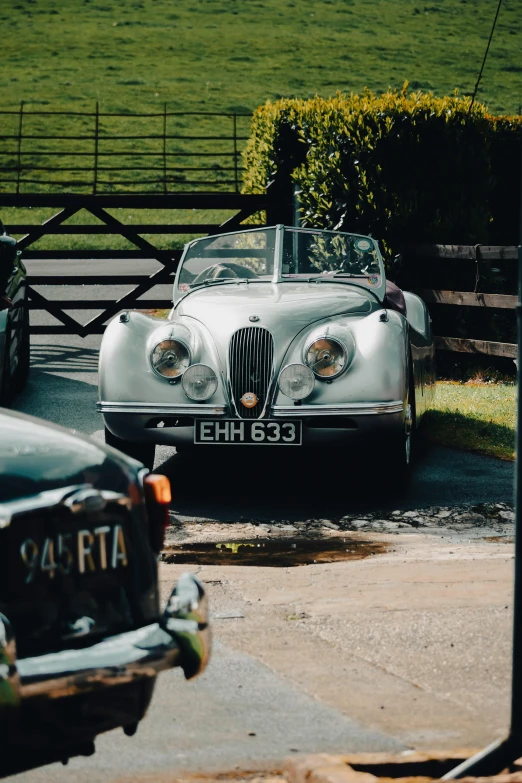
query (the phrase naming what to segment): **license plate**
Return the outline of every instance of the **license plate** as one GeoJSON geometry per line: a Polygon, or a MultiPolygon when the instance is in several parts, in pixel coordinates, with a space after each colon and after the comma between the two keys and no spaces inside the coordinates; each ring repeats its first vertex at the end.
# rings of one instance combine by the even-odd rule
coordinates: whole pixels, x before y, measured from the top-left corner
{"type": "Polygon", "coordinates": [[[268,420],[235,420],[196,420],[195,427],[194,443],[202,445],[207,444],[252,445],[285,445],[290,446],[302,445],[302,421],[268,420]]]}
{"type": "Polygon", "coordinates": [[[39,574],[44,574],[52,580],[58,574],[68,575],[73,574],[91,574],[102,571],[112,571],[128,566],[128,559],[122,524],[108,524],[97,527],[68,532],[60,532],[40,538],[26,538],[20,545],[20,557],[25,570],[25,584],[33,582],[39,574]]]}

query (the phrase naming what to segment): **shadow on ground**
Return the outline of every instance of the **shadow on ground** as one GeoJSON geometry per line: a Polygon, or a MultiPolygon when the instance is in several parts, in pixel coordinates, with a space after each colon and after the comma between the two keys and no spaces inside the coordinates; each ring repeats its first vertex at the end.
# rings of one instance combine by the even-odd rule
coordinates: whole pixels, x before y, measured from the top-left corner
{"type": "Polygon", "coordinates": [[[42,418],[69,429],[75,430],[90,435],[103,428],[103,421],[101,415],[96,412],[96,403],[98,399],[98,392],[97,387],[88,381],[82,381],[78,379],[65,378],[59,375],[37,369],[37,365],[32,365],[28,383],[22,393],[15,398],[12,407],[16,410],[37,417],[42,418]]]}
{"type": "Polygon", "coordinates": [[[69,373],[88,372],[97,372],[98,368],[99,350],[95,348],[88,348],[83,346],[36,344],[31,345],[31,371],[40,369],[49,372],[65,372],[69,373]]]}
{"type": "Polygon", "coordinates": [[[261,521],[283,520],[334,519],[347,515],[381,510],[410,509],[496,501],[513,502],[513,463],[455,450],[429,443],[421,438],[418,445],[414,470],[409,490],[401,496],[382,489],[382,474],[371,462],[348,450],[344,459],[326,449],[298,453],[235,453],[214,455],[176,454],[155,468],[172,479],[174,513],[182,518],[191,517],[237,522],[253,519],[261,521]]]}

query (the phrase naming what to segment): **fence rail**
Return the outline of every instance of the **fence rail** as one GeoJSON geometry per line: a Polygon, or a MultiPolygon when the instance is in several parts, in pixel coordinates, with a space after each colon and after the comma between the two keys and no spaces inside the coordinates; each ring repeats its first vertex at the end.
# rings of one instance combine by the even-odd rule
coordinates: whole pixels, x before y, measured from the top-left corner
{"type": "Polygon", "coordinates": [[[28,110],[22,101],[19,110],[0,110],[0,191],[6,193],[20,193],[63,188],[85,193],[116,192],[120,193],[157,192],[166,194],[181,189],[239,192],[241,180],[241,153],[248,136],[250,113],[180,112],[168,111],[166,103],[160,113],[123,113],[101,112],[97,103],[92,112],[59,112],[40,110],[28,110]]]}
{"type": "Polygon", "coordinates": [[[474,340],[463,338],[441,337],[435,337],[435,346],[437,350],[441,350],[473,354],[480,354],[517,359],[517,344],[474,340]]]}
{"type": "MultiPolygon", "coordinates": [[[[245,219],[264,212],[267,226],[280,222],[292,224],[293,206],[286,192],[272,182],[264,195],[247,195],[234,193],[102,194],[92,195],[53,193],[15,194],[0,193],[0,207],[20,208],[35,207],[57,208],[58,212],[43,223],[7,223],[9,233],[21,235],[18,245],[27,261],[56,261],[60,271],[49,274],[30,274],[29,293],[31,310],[45,310],[57,320],[55,325],[32,325],[32,332],[42,334],[76,334],[81,336],[103,333],[107,320],[122,309],[136,307],[147,309],[170,307],[171,299],[140,299],[158,284],[172,283],[182,250],[158,246],[144,236],[211,234],[238,229],[245,219]],[[138,216],[142,210],[204,210],[219,214],[229,210],[236,213],[225,222],[203,223],[123,223],[106,210],[131,209],[138,216]],[[132,249],[85,248],[60,250],[38,249],[35,244],[46,235],[121,236],[129,242],[132,249]],[[65,299],[46,297],[42,291],[49,286],[97,286],[102,285],[127,285],[133,287],[119,299],[65,299]],[[162,268],[153,274],[114,274],[115,266],[111,263],[106,275],[89,274],[90,259],[112,262],[123,260],[157,260],[162,268]],[[95,224],[70,225],[66,221],[83,209],[99,221],[95,224]],[[94,310],[101,311],[83,325],[65,311],[94,310]],[[71,274],[66,261],[85,260],[87,273],[80,276],[71,274]]],[[[517,306],[519,297],[505,292],[508,277],[516,289],[518,248],[514,246],[410,245],[403,248],[404,261],[402,287],[418,292],[427,303],[436,323],[439,310],[461,312],[463,307],[486,317],[495,313],[505,313],[508,319],[517,306]],[[473,290],[465,290],[465,285],[451,289],[448,284],[456,275],[459,280],[468,280],[473,290]],[[483,292],[478,288],[496,281],[504,292],[483,292]]],[[[435,333],[436,350],[516,358],[517,345],[464,333],[455,318],[450,320],[451,331],[435,333]]]]}
{"type": "MultiPolygon", "coordinates": [[[[516,291],[517,270],[513,263],[518,260],[518,246],[497,246],[425,245],[409,245],[404,248],[405,266],[404,276],[411,279],[412,286],[429,306],[434,316],[437,306],[454,306],[479,308],[492,314],[497,310],[503,311],[508,310],[515,311],[518,303],[518,296],[504,293],[488,293],[477,290],[486,280],[490,284],[496,280],[504,287],[509,276],[516,291]],[[462,266],[462,262],[471,262],[474,291],[448,290],[425,287],[426,279],[436,277],[442,278],[452,272],[447,265],[442,269],[426,266],[426,259],[439,262],[457,262],[457,267],[462,266]],[[501,269],[493,267],[493,263],[510,267],[504,276],[501,269]]],[[[471,354],[478,354],[517,359],[517,345],[513,343],[456,336],[435,336],[435,345],[437,350],[471,354]]]]}

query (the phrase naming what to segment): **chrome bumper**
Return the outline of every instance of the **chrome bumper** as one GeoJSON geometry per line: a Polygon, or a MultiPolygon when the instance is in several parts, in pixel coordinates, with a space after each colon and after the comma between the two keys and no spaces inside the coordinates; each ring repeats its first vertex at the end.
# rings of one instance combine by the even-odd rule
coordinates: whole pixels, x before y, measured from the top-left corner
{"type": "MultiPolygon", "coordinates": [[[[401,413],[404,409],[404,402],[400,401],[365,403],[342,403],[330,405],[315,404],[289,405],[276,405],[271,407],[269,417],[294,417],[336,415],[358,416],[392,414],[401,413]]],[[[101,401],[97,403],[97,411],[103,413],[116,413],[170,415],[175,415],[196,417],[209,416],[224,416],[228,412],[225,405],[186,404],[174,406],[162,403],[114,402],[101,401]]]]}
{"type": "Polygon", "coordinates": [[[365,404],[357,403],[342,403],[330,405],[313,404],[305,405],[280,405],[272,406],[270,414],[274,417],[295,417],[300,418],[308,416],[322,416],[341,415],[352,416],[394,414],[404,411],[404,403],[401,401],[393,401],[391,402],[378,402],[365,404]]]}
{"type": "Polygon", "coordinates": [[[114,402],[101,401],[96,404],[97,412],[106,413],[120,413],[160,415],[201,416],[209,415],[216,416],[221,416],[226,414],[226,406],[222,405],[188,404],[183,404],[171,405],[167,403],[114,402]]]}
{"type": "Polygon", "coordinates": [[[203,586],[195,577],[187,573],[181,576],[172,592],[161,620],[142,628],[110,637],[87,648],[67,650],[25,659],[16,659],[16,643],[9,620],[0,614],[0,686],[0,716],[5,709],[16,707],[35,697],[56,699],[131,682],[141,678],[154,677],[161,671],[177,666],[182,668],[187,679],[194,677],[205,669],[210,654],[211,638],[208,620],[208,602],[203,586]]]}

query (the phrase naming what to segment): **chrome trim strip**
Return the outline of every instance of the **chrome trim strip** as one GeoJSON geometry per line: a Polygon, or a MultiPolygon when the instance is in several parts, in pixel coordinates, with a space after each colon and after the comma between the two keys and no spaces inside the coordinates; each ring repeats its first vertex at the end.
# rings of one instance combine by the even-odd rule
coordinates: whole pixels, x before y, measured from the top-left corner
{"type": "Polygon", "coordinates": [[[226,405],[187,404],[151,403],[129,402],[117,402],[101,401],[96,404],[97,412],[106,413],[152,414],[167,415],[192,415],[203,416],[207,415],[218,416],[225,415],[226,411],[226,405]]]}
{"type": "Polygon", "coordinates": [[[277,224],[275,227],[274,260],[274,271],[271,283],[275,284],[281,282],[282,278],[283,243],[285,227],[283,224],[277,224]]]}
{"type": "Polygon", "coordinates": [[[404,411],[404,403],[401,401],[393,401],[391,402],[378,402],[365,404],[361,403],[344,403],[329,405],[276,405],[271,407],[271,415],[275,417],[297,417],[301,418],[305,416],[315,415],[319,416],[326,415],[338,414],[350,416],[371,415],[396,414],[404,411]]]}
{"type": "Polygon", "coordinates": [[[43,509],[51,508],[61,504],[68,505],[71,511],[75,512],[83,510],[85,502],[91,500],[104,505],[109,502],[117,502],[124,505],[131,504],[130,497],[108,490],[98,490],[87,484],[75,485],[44,491],[35,495],[5,502],[0,504],[0,529],[9,527],[13,516],[43,509]]]}
{"type": "Polygon", "coordinates": [[[85,649],[71,650],[18,660],[17,667],[20,678],[20,695],[22,700],[46,695],[52,698],[58,698],[97,688],[132,682],[137,676],[152,677],[164,669],[174,666],[179,662],[180,649],[173,636],[161,627],[158,622],[143,628],[106,639],[85,649]]]}

